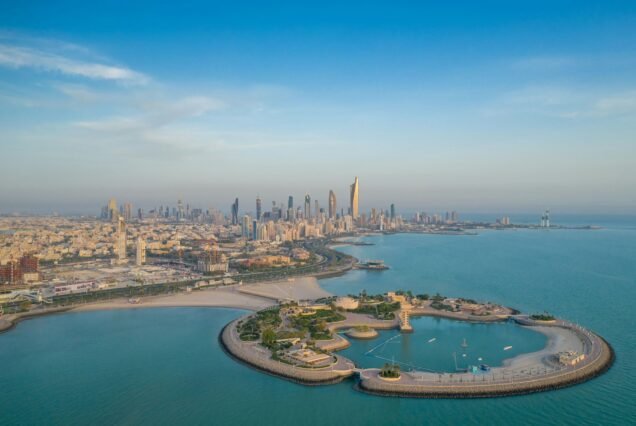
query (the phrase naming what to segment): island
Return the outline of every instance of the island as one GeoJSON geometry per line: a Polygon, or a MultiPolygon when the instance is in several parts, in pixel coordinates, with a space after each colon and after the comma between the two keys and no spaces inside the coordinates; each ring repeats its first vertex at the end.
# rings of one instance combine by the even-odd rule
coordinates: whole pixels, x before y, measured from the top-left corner
{"type": "Polygon", "coordinates": [[[614,361],[614,353],[610,345],[600,336],[576,324],[545,313],[528,315],[498,304],[479,302],[469,299],[395,291],[380,295],[353,295],[342,297],[325,297],[313,300],[285,301],[232,321],[222,329],[218,339],[226,353],[238,361],[264,372],[305,385],[320,385],[337,383],[347,379],[353,379],[357,390],[378,395],[432,398],[466,398],[489,397],[523,394],[562,388],[589,380],[607,371],[614,361]],[[362,368],[337,352],[350,346],[350,339],[375,339],[380,329],[398,329],[403,333],[414,331],[410,319],[416,316],[432,316],[461,321],[482,322],[513,321],[520,326],[529,328],[547,336],[547,345],[540,351],[522,354],[507,360],[499,367],[476,365],[456,372],[403,371],[397,363],[389,362],[380,368],[362,368]]]}

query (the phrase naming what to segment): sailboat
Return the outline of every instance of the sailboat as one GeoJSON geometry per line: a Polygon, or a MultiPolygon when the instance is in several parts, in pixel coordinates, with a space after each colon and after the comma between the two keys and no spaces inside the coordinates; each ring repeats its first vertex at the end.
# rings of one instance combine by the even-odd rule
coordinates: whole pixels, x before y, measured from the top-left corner
{"type": "Polygon", "coordinates": [[[468,346],[466,339],[464,337],[462,344],[461,343],[462,348],[467,348],[468,346]]]}

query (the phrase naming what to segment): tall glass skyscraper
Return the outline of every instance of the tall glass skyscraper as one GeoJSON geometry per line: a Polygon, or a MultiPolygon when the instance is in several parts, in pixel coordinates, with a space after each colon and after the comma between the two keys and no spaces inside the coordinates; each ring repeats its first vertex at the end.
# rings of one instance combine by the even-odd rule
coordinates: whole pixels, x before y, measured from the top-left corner
{"type": "Polygon", "coordinates": [[[309,194],[307,194],[305,195],[304,214],[304,218],[306,219],[310,219],[311,215],[311,198],[309,194]]]}
{"type": "Polygon", "coordinates": [[[354,182],[350,188],[350,204],[351,214],[354,220],[359,217],[359,181],[356,175],[354,182]]]}
{"type": "Polygon", "coordinates": [[[238,223],[238,216],[239,204],[239,200],[237,197],[231,207],[232,219],[232,225],[237,225],[238,223]]]}
{"type": "Polygon", "coordinates": [[[335,194],[332,189],[331,191],[330,189],[329,196],[329,205],[328,210],[329,218],[331,219],[335,219],[336,215],[336,198],[335,194]]]}

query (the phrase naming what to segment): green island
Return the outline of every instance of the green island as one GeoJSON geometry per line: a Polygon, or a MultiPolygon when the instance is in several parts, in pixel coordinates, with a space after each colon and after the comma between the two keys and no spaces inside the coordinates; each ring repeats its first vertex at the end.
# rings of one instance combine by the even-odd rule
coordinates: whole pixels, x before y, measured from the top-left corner
{"type": "Polygon", "coordinates": [[[441,398],[491,397],[528,393],[561,388],[585,381],[597,376],[609,369],[614,360],[613,349],[601,337],[577,325],[546,313],[528,315],[498,304],[470,299],[424,294],[414,295],[409,291],[397,291],[376,295],[361,294],[299,301],[285,301],[233,321],[222,330],[219,339],[225,351],[233,358],[255,368],[286,379],[308,385],[336,383],[349,378],[356,382],[356,389],[373,394],[392,396],[441,398]],[[508,360],[505,367],[474,366],[453,372],[405,371],[395,362],[387,363],[380,368],[361,368],[337,352],[351,345],[348,339],[375,339],[379,329],[398,329],[403,333],[413,332],[410,318],[416,316],[433,316],[461,321],[482,322],[514,321],[520,326],[530,328],[547,336],[549,342],[543,350],[520,355],[508,360]]]}

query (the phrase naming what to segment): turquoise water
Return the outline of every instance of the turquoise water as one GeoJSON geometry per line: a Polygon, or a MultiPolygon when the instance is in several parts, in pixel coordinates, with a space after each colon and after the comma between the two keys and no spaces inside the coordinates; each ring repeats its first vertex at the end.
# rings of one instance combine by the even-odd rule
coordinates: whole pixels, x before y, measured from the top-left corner
{"type": "Polygon", "coordinates": [[[351,381],[334,386],[304,387],[260,373],[230,360],[218,346],[217,336],[222,326],[242,312],[234,310],[193,308],[151,309],[67,314],[29,320],[0,337],[0,424],[307,424],[427,424],[602,424],[620,425],[633,423],[636,413],[633,401],[636,394],[636,338],[633,332],[636,321],[631,310],[636,299],[636,221],[623,220],[619,223],[605,223],[609,228],[597,231],[531,231],[487,232],[475,237],[396,235],[370,238],[377,246],[341,248],[359,258],[383,258],[393,269],[379,273],[357,271],[342,277],[320,281],[328,290],[336,293],[379,292],[401,287],[423,292],[457,295],[501,302],[527,312],[546,310],[577,321],[606,337],[616,349],[617,363],[606,375],[584,384],[559,391],[515,397],[478,400],[423,400],[373,397],[353,390],[351,381]]]}
{"type": "Polygon", "coordinates": [[[484,363],[494,367],[502,365],[503,360],[521,354],[540,350],[545,347],[547,338],[541,334],[512,323],[477,324],[438,318],[424,317],[413,317],[411,321],[414,328],[414,333],[402,334],[397,330],[380,331],[378,338],[371,340],[361,340],[349,339],[353,345],[340,353],[355,361],[356,365],[368,368],[381,366],[387,362],[397,362],[405,372],[412,369],[439,372],[454,372],[456,368],[454,355],[457,358],[457,368],[466,368],[470,365],[479,365],[484,363]],[[467,347],[461,346],[465,338],[467,347]],[[513,346],[508,350],[503,349],[508,346],[513,346]]]}

